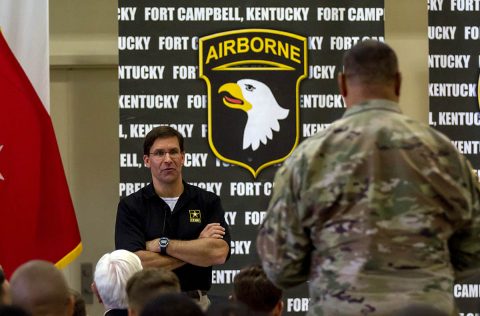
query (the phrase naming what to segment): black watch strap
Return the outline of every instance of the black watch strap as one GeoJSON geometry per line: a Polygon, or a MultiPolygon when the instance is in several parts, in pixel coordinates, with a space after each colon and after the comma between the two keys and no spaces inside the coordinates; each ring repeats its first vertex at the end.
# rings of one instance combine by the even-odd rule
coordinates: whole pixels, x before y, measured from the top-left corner
{"type": "Polygon", "coordinates": [[[167,247],[169,243],[169,239],[166,237],[161,237],[159,240],[159,249],[161,254],[163,255],[167,255],[167,247]]]}

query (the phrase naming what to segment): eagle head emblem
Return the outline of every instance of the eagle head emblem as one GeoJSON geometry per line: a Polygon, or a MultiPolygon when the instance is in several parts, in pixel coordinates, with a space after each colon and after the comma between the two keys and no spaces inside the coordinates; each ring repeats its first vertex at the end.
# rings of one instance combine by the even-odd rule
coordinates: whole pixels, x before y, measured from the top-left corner
{"type": "Polygon", "coordinates": [[[230,108],[242,110],[246,112],[248,117],[243,136],[243,150],[251,147],[253,151],[257,150],[260,146],[260,142],[266,145],[268,140],[273,138],[272,130],[278,132],[280,129],[279,121],[284,119],[289,115],[289,110],[281,107],[278,103],[270,88],[265,84],[259,81],[251,79],[242,79],[234,83],[227,83],[223,85],[218,89],[218,93],[223,95],[223,103],[230,108]]]}

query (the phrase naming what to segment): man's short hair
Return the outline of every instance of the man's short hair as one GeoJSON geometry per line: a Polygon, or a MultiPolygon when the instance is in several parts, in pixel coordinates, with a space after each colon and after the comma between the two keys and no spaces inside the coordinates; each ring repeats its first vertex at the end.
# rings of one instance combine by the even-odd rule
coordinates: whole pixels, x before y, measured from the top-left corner
{"type": "Polygon", "coordinates": [[[155,297],[146,303],[140,315],[143,316],[153,316],[162,315],[166,316],[170,315],[181,316],[200,316],[204,314],[200,307],[193,299],[182,293],[166,293],[155,297]]]}
{"type": "Polygon", "coordinates": [[[243,269],[235,276],[233,286],[233,298],[238,301],[246,305],[253,311],[265,312],[269,312],[273,310],[282,297],[283,291],[274,285],[267,277],[261,266],[257,265],[254,265],[243,269]]]}
{"type": "Polygon", "coordinates": [[[21,265],[13,274],[11,278],[10,287],[13,305],[20,306],[33,315],[65,315],[70,308],[73,310],[73,303],[67,283],[62,273],[50,262],[39,260],[34,260],[21,265]]]}
{"type": "Polygon", "coordinates": [[[5,277],[4,272],[2,267],[0,265],[0,284],[3,284],[4,280],[5,282],[5,277]]]}
{"type": "Polygon", "coordinates": [[[362,84],[379,84],[392,82],[398,72],[398,61],[395,52],[386,44],[382,42],[371,40],[367,40],[357,44],[345,53],[343,59],[343,71],[347,79],[348,80],[362,84]]]}
{"type": "Polygon", "coordinates": [[[5,293],[3,285],[6,280],[3,269],[0,265],[0,305],[3,304],[4,300],[4,298],[7,293],[5,293]]]}
{"type": "Polygon", "coordinates": [[[142,266],[140,258],[135,254],[126,250],[116,250],[102,256],[99,260],[96,266],[94,276],[94,281],[100,297],[105,307],[111,309],[126,309],[128,305],[127,303],[126,286],[128,279],[138,271],[142,270],[142,266]]]}
{"type": "Polygon", "coordinates": [[[162,268],[147,268],[136,273],[128,280],[126,290],[128,298],[128,304],[129,308],[135,310],[139,315],[146,303],[151,299],[161,294],[172,293],[180,293],[180,283],[178,278],[172,271],[162,268]]]}
{"type": "Polygon", "coordinates": [[[159,126],[153,129],[145,136],[143,147],[144,155],[149,155],[151,147],[157,139],[161,139],[173,137],[177,138],[181,152],[184,152],[184,139],[183,135],[173,128],[166,126],[159,126]]]}
{"type": "MultiPolygon", "coordinates": [[[[260,312],[253,312],[244,304],[240,302],[236,301],[230,301],[232,300],[224,302],[220,302],[210,305],[206,313],[207,316],[259,316],[260,312]]],[[[261,314],[263,316],[268,315],[266,311],[261,314]]]]}
{"type": "Polygon", "coordinates": [[[19,306],[11,305],[0,305],[0,316],[31,316],[31,314],[24,309],[19,306]]]}

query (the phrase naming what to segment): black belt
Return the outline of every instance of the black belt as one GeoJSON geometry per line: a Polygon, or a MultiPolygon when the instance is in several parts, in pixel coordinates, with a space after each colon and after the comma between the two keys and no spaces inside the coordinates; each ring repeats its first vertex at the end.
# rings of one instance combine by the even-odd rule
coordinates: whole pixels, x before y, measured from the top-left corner
{"type": "Polygon", "coordinates": [[[201,290],[192,290],[188,291],[184,291],[183,293],[189,297],[195,299],[200,299],[201,296],[207,295],[207,291],[201,290]]]}

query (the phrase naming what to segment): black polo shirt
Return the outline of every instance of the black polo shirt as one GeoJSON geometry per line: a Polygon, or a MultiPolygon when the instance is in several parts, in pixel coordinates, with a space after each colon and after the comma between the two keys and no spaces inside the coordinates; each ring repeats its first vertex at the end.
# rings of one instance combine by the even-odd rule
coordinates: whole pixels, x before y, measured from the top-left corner
{"type": "MultiPolygon", "coordinates": [[[[146,249],[146,242],[160,237],[167,237],[174,240],[191,240],[198,239],[199,235],[207,224],[218,222],[226,229],[224,239],[230,248],[230,236],[228,226],[224,218],[224,211],[219,197],[215,194],[183,182],[184,190],[177,202],[173,212],[165,202],[156,194],[152,183],[136,192],[122,199],[119,203],[117,212],[115,234],[115,249],[124,249],[133,252],[146,249]]],[[[209,290],[211,286],[212,267],[201,267],[189,264],[185,265],[174,270],[180,281],[182,291],[197,290],[209,290]]]]}

